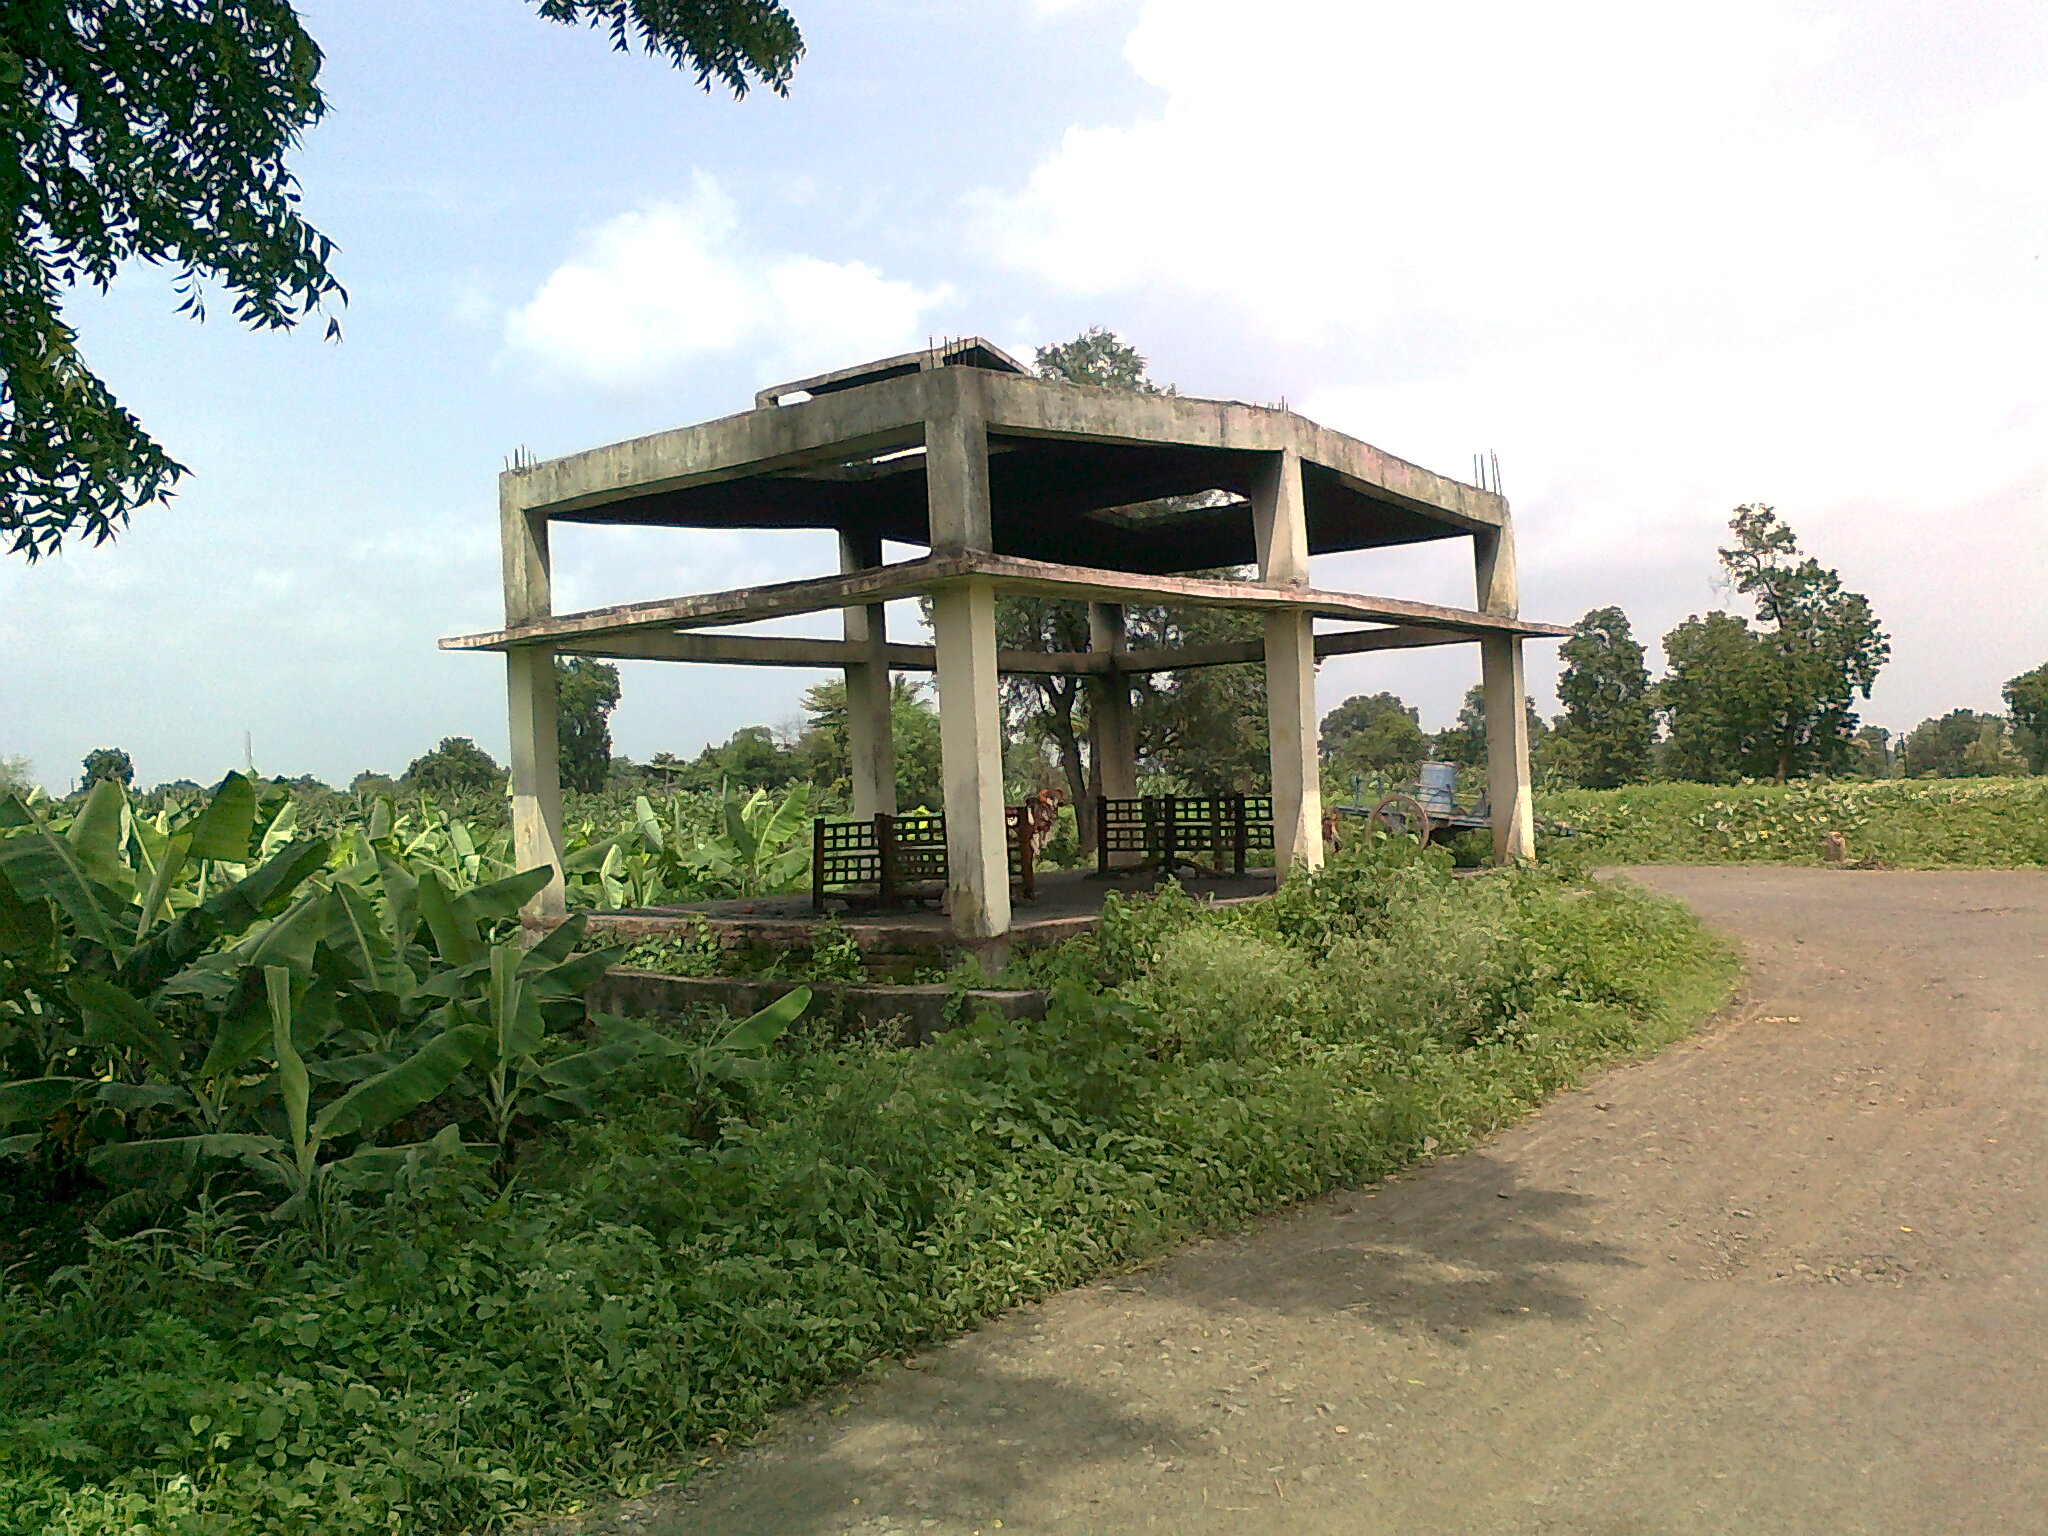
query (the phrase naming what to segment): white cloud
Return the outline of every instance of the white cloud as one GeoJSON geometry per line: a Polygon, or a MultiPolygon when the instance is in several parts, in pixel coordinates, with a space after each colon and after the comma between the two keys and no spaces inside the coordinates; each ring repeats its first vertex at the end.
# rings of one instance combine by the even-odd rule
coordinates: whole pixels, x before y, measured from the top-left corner
{"type": "Polygon", "coordinates": [[[923,314],[950,296],[946,289],[922,290],[859,261],[836,263],[807,255],[760,252],[746,242],[734,203],[712,177],[699,172],[687,202],[650,204],[615,217],[584,237],[576,256],[551,272],[529,302],[506,317],[509,348],[579,381],[627,389],[660,381],[694,360],[746,351],[761,363],[799,372],[913,347],[925,339],[923,314]]]}
{"type": "MultiPolygon", "coordinates": [[[[1524,569],[1575,593],[1602,569],[1658,623],[1676,570],[1701,567],[1733,502],[1771,499],[1843,574],[1873,590],[1898,575],[1967,606],[1995,580],[1952,526],[1969,508],[2016,507],[2030,549],[2048,457],[2048,295],[2040,270],[2048,233],[2048,28],[2038,7],[1956,0],[1958,15],[1882,0],[1738,0],[1711,10],[1606,3],[1536,6],[1496,0],[1423,7],[1377,0],[1272,0],[1249,28],[1235,0],[1147,0],[1125,47],[1130,66],[1162,103],[1131,122],[1071,128],[1021,185],[970,199],[975,237],[994,258],[1072,294],[1111,299],[1193,334],[1243,332],[1299,407],[1396,452],[1462,475],[1474,448],[1498,448],[1526,524],[1524,569]],[[1894,572],[1900,526],[1913,529],[1911,572],[1894,572]]],[[[1997,669],[2048,646],[2048,617],[2010,611],[1981,667],[1997,669]]],[[[1903,640],[1894,676],[1921,665],[1929,691],[1952,658],[1903,640]]]]}

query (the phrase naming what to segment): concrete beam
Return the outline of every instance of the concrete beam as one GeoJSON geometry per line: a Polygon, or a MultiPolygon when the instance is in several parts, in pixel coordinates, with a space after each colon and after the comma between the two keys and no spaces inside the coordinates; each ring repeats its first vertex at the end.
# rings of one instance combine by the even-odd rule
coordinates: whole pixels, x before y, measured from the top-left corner
{"type": "Polygon", "coordinates": [[[1008,434],[1148,445],[1187,446],[1254,452],[1294,451],[1301,459],[1330,469],[1356,489],[1466,530],[1499,525],[1507,516],[1505,501],[1495,494],[1426,470],[1284,409],[1177,395],[1149,395],[1034,378],[984,374],[983,390],[990,429],[1008,434]]]}
{"type": "MultiPolygon", "coordinates": [[[[843,640],[639,630],[556,642],[557,652],[618,660],[661,660],[704,664],[833,669],[860,663],[863,654],[843,640]]],[[[1264,654],[1262,641],[1252,640],[1168,649],[1117,652],[1114,663],[1102,652],[1046,652],[1004,649],[998,652],[998,670],[1006,675],[1104,675],[1110,670],[1135,675],[1260,662],[1264,654]]],[[[1339,655],[1478,642],[1478,633],[1401,625],[1315,636],[1317,660],[1339,655]]],[[[932,672],[935,666],[933,646],[889,642],[882,652],[890,671],[932,672]]]]}
{"type": "Polygon", "coordinates": [[[1204,578],[1106,571],[969,551],[891,564],[874,570],[605,608],[508,625],[504,630],[441,640],[443,650],[494,650],[539,643],[561,644],[640,631],[733,625],[934,593],[951,584],[985,578],[1000,591],[1034,593],[1073,600],[1234,608],[1255,611],[1294,611],[1313,617],[1458,631],[1461,638],[1490,633],[1564,637],[1570,628],[1407,600],[1204,578]]]}
{"type": "Polygon", "coordinates": [[[989,428],[1004,433],[1138,445],[1195,447],[1261,453],[1292,449],[1302,460],[1328,468],[1360,492],[1467,531],[1498,526],[1506,519],[1506,502],[1490,492],[1433,473],[1285,410],[1236,402],[1108,390],[980,368],[945,366],[904,373],[786,406],[767,407],[509,470],[500,479],[508,503],[557,518],[663,491],[858,459],[923,442],[924,422],[949,416],[973,399],[989,428]]]}
{"type": "Polygon", "coordinates": [[[889,380],[782,408],[758,409],[696,425],[653,434],[506,471],[501,477],[501,495],[520,508],[556,517],[657,492],[778,471],[840,462],[922,443],[924,420],[948,393],[928,382],[970,370],[944,369],[889,380]]]}

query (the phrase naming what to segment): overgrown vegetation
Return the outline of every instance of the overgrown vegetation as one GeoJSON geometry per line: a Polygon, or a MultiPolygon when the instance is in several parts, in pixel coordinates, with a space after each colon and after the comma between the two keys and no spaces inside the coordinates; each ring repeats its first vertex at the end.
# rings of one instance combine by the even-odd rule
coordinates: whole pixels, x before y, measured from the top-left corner
{"type": "MultiPolygon", "coordinates": [[[[352,1187],[314,1227],[240,1175],[198,1186],[145,1230],[92,1229],[70,1262],[17,1267],[0,1308],[0,1531],[342,1533],[480,1528],[604,1489],[630,1490],[685,1466],[696,1448],[749,1433],[777,1403],[1020,1300],[1142,1258],[1168,1243],[1479,1138],[1597,1065],[1668,1041],[1725,997],[1733,962],[1682,909],[1632,889],[1576,883],[1539,871],[1455,879],[1445,859],[1382,843],[1251,907],[1207,911],[1177,892],[1109,904],[1101,933],[1022,963],[1053,999],[1045,1022],[972,1022],[921,1051],[701,1021],[666,1029],[587,1087],[587,1115],[533,1123],[505,1166],[461,1152],[400,1168],[385,1188],[352,1187]]],[[[463,1117],[492,1100],[472,1081],[463,1117]]],[[[284,1056],[283,1026],[256,1049],[284,1056]]]]}
{"type": "Polygon", "coordinates": [[[1571,826],[1577,836],[1546,842],[1544,857],[1576,865],[1679,862],[1775,862],[1817,864],[1824,861],[1823,835],[1842,833],[1850,861],[1910,868],[1957,867],[2031,867],[2048,865],[2048,778],[1848,781],[1782,785],[1640,784],[1613,790],[1556,790],[1538,793],[1538,816],[1571,826]]]}

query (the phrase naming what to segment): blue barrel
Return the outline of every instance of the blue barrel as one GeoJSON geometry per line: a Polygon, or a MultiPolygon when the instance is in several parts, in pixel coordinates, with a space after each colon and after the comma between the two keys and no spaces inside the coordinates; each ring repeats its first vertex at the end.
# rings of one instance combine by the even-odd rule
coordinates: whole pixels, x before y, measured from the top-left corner
{"type": "Polygon", "coordinates": [[[1447,817],[1453,812],[1458,765],[1445,762],[1425,762],[1420,765],[1418,801],[1432,817],[1447,817]]]}

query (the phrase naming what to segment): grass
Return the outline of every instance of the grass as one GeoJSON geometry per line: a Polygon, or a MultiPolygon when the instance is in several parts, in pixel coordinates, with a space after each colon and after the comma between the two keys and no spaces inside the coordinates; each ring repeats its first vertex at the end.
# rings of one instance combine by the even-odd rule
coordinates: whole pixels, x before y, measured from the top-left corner
{"type": "Polygon", "coordinates": [[[1604,1064],[1650,1051],[1683,1033],[1727,997],[1735,961],[1684,909],[1643,892],[1532,872],[1453,880],[1443,859],[1386,853],[1291,883],[1268,903],[1205,911],[1177,892],[1110,905],[1101,933],[1030,960],[1054,1001],[1046,1022],[976,1021],[923,1050],[797,1040],[762,1074],[719,1087],[705,1135],[705,1088],[667,1058],[613,1081],[602,1113],[536,1139],[509,1191],[455,1169],[307,1228],[266,1226],[223,1197],[143,1234],[96,1238],[81,1264],[13,1281],[0,1303],[0,1533],[319,1533],[474,1530],[677,1475],[703,1447],[753,1434],[777,1405],[1030,1298],[1142,1260],[1173,1243],[1478,1140],[1604,1064]]]}
{"type": "Polygon", "coordinates": [[[1725,862],[1822,863],[1822,836],[1830,830],[1844,834],[1851,860],[1882,866],[2011,868],[2048,866],[2048,777],[2007,779],[1901,780],[1774,785],[1715,786],[1685,783],[1654,783],[1603,791],[1563,790],[1538,794],[1538,816],[1574,827],[1578,837],[1550,841],[1548,851],[1573,864],[1725,862]]]}

